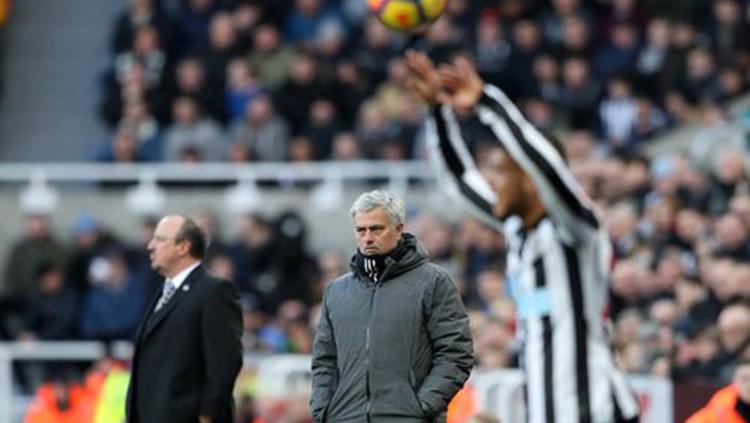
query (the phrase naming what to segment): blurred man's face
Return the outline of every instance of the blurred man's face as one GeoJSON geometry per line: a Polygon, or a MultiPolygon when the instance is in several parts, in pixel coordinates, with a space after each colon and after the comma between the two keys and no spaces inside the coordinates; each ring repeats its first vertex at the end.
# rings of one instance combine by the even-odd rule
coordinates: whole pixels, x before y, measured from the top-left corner
{"type": "Polygon", "coordinates": [[[160,221],[155,230],[153,237],[147,246],[150,256],[152,269],[167,277],[171,277],[176,274],[175,267],[180,260],[188,253],[189,245],[186,241],[178,242],[176,238],[183,223],[183,219],[177,217],[169,216],[160,221]]]}
{"type": "Polygon", "coordinates": [[[387,213],[382,207],[378,207],[369,211],[361,211],[354,214],[354,226],[357,243],[360,252],[366,256],[386,254],[395,248],[401,238],[403,229],[403,223],[395,226],[391,223],[387,213]]]}
{"type": "Polygon", "coordinates": [[[739,397],[742,401],[746,403],[750,402],[750,364],[744,364],[737,367],[734,373],[733,381],[738,388],[739,393],[739,397]]]}
{"type": "Polygon", "coordinates": [[[729,307],[723,311],[719,317],[718,325],[720,337],[723,346],[726,351],[734,353],[738,351],[746,340],[750,329],[750,315],[746,309],[742,307],[729,307]]]}
{"type": "Polygon", "coordinates": [[[483,173],[490,186],[497,197],[497,201],[494,205],[492,211],[495,216],[499,218],[504,219],[512,215],[519,213],[522,201],[525,196],[532,193],[525,193],[524,188],[526,176],[521,169],[503,149],[495,148],[489,154],[487,164],[484,166],[483,173]]]}

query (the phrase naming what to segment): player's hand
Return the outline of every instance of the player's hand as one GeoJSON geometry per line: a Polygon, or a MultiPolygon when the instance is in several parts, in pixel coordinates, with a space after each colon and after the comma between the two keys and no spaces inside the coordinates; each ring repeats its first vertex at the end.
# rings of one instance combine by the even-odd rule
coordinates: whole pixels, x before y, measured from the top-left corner
{"type": "Polygon", "coordinates": [[[212,423],[213,419],[209,416],[201,415],[199,417],[199,423],[212,423]]]}
{"type": "Polygon", "coordinates": [[[444,103],[446,99],[445,95],[441,90],[433,62],[424,53],[413,50],[408,50],[405,55],[404,62],[409,71],[410,76],[406,84],[414,94],[424,102],[430,105],[436,105],[444,103]]]}
{"type": "Polygon", "coordinates": [[[447,94],[449,103],[456,109],[471,109],[478,103],[483,91],[484,83],[471,62],[462,56],[453,61],[451,65],[441,65],[437,72],[437,77],[440,85],[447,94]]]}

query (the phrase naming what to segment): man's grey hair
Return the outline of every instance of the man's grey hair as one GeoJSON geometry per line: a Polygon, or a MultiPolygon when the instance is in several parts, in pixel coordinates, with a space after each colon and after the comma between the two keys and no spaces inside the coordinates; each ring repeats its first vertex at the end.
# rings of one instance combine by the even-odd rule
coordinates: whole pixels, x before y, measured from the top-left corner
{"type": "Polygon", "coordinates": [[[390,223],[394,227],[405,223],[406,216],[404,203],[402,199],[390,192],[378,190],[374,190],[362,194],[355,200],[350,210],[352,218],[359,212],[368,212],[378,208],[383,208],[389,218],[390,223]]]}

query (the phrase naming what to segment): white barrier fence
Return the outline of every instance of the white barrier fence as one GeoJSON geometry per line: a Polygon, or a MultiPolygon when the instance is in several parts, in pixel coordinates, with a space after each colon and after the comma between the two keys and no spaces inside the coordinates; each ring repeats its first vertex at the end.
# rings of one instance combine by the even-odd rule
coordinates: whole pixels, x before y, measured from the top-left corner
{"type": "MultiPolygon", "coordinates": [[[[13,390],[12,368],[13,362],[34,361],[94,361],[104,357],[107,352],[104,344],[96,342],[10,342],[0,344],[0,423],[18,423],[23,411],[15,409],[16,399],[13,390]]],[[[497,415],[503,423],[525,423],[524,378],[520,370],[496,370],[488,372],[473,374],[469,382],[474,389],[477,409],[497,415]]],[[[309,394],[311,357],[304,355],[279,355],[267,356],[247,355],[244,366],[257,368],[258,397],[286,398],[309,394]]],[[[627,379],[637,395],[643,411],[641,423],[662,423],[674,421],[672,384],[669,380],[651,376],[631,376],[627,379]]],[[[129,343],[119,343],[108,351],[116,358],[127,359],[133,353],[129,343]]]]}
{"type": "MultiPolygon", "coordinates": [[[[502,423],[524,423],[526,419],[524,392],[524,376],[520,370],[496,370],[482,373],[475,372],[469,382],[474,389],[476,401],[476,409],[489,412],[499,417],[502,423]]],[[[262,361],[258,371],[258,386],[264,387],[264,392],[258,395],[270,395],[280,397],[294,395],[307,388],[310,375],[310,356],[286,356],[282,355],[270,357],[262,361]]],[[[674,421],[673,410],[673,391],[671,382],[667,379],[651,376],[628,375],[628,382],[637,395],[642,410],[641,423],[666,423],[674,421]]]]}
{"type": "MultiPolygon", "coordinates": [[[[16,397],[14,393],[13,374],[13,363],[27,361],[61,362],[72,361],[94,361],[106,356],[107,348],[103,343],[95,342],[87,342],[72,341],[68,342],[0,342],[0,423],[17,423],[24,410],[16,410],[16,397]]],[[[131,356],[132,348],[130,343],[114,343],[109,353],[116,358],[127,358],[131,356]]]]}
{"type": "MultiPolygon", "coordinates": [[[[525,407],[518,404],[525,404],[524,395],[524,378],[522,372],[518,370],[496,370],[490,372],[472,375],[470,382],[476,390],[479,410],[487,411],[499,417],[503,423],[523,423],[527,420],[525,407]]],[[[641,423],[658,423],[673,422],[673,393],[671,381],[653,376],[644,376],[628,375],[628,382],[637,395],[642,410],[641,423]]]]}

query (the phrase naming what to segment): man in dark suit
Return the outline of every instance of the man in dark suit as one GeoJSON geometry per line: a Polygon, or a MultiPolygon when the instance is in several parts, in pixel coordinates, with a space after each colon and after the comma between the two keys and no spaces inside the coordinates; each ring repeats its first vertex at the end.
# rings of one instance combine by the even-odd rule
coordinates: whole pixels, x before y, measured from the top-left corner
{"type": "Polygon", "coordinates": [[[179,215],[166,216],[160,221],[148,246],[152,268],[166,278],[163,287],[152,301],[136,335],[131,379],[126,407],[128,423],[233,423],[234,408],[232,396],[233,384],[242,364],[241,335],[242,331],[241,310],[238,293],[234,284],[210,275],[201,263],[205,247],[205,236],[193,220],[179,215]]]}

